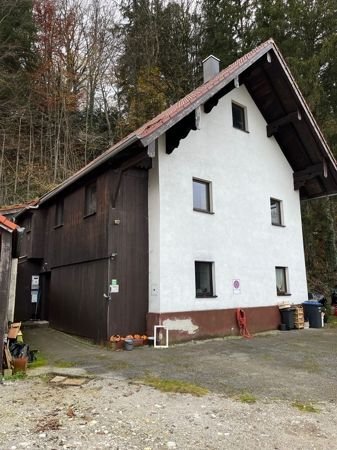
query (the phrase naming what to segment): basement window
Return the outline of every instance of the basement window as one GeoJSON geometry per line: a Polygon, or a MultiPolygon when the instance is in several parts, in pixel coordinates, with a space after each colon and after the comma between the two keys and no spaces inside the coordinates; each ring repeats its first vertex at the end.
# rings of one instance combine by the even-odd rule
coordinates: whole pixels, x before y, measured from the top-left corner
{"type": "Polygon", "coordinates": [[[208,181],[193,178],[193,210],[201,212],[212,213],[211,194],[211,183],[208,181]]]}
{"type": "Polygon", "coordinates": [[[247,131],[247,125],[246,108],[236,103],[232,102],[232,111],[233,127],[244,131],[247,131]]]}
{"type": "Polygon", "coordinates": [[[276,287],[277,295],[279,296],[290,295],[289,291],[288,290],[288,268],[286,267],[275,267],[276,277],[276,287]]]}
{"type": "Polygon", "coordinates": [[[272,198],[270,198],[271,217],[271,221],[272,225],[282,226],[284,225],[283,220],[282,202],[279,200],[272,198]]]}
{"type": "Polygon", "coordinates": [[[56,203],[55,216],[55,227],[59,227],[63,225],[64,223],[64,200],[62,199],[56,203]]]}
{"type": "Polygon", "coordinates": [[[196,298],[215,297],[214,292],[214,262],[195,261],[195,274],[196,298]]]}
{"type": "Polygon", "coordinates": [[[96,182],[93,182],[85,187],[85,204],[84,215],[85,217],[96,213],[96,182]]]}

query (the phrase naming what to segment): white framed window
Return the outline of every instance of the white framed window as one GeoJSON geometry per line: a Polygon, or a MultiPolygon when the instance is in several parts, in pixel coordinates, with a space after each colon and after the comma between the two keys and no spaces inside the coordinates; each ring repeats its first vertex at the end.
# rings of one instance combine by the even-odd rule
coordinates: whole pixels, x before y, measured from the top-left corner
{"type": "Polygon", "coordinates": [[[272,225],[283,226],[284,226],[283,213],[283,202],[280,200],[274,198],[270,198],[271,219],[271,221],[272,225]]]}
{"type": "Polygon", "coordinates": [[[243,131],[248,131],[247,118],[247,108],[235,102],[232,102],[232,113],[233,127],[239,129],[243,131]]]}
{"type": "Polygon", "coordinates": [[[212,213],[212,189],[211,182],[209,181],[193,178],[193,210],[201,212],[212,213]]]}
{"type": "Polygon", "coordinates": [[[275,266],[276,282],[276,287],[277,295],[279,296],[286,295],[290,295],[289,288],[289,283],[288,268],[286,267],[277,266],[276,268],[275,266]]]}

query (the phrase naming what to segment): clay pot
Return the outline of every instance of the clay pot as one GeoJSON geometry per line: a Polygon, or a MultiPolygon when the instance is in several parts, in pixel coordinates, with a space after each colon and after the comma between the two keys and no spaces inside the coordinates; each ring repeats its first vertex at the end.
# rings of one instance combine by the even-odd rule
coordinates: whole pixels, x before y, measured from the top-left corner
{"type": "Polygon", "coordinates": [[[28,361],[28,357],[24,357],[20,358],[13,358],[13,372],[14,374],[18,372],[26,372],[28,361]]]}

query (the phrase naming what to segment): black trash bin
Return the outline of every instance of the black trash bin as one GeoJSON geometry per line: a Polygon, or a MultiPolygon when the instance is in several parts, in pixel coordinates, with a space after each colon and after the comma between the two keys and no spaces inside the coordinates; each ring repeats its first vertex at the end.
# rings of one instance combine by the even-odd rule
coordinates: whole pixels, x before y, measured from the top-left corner
{"type": "Polygon", "coordinates": [[[285,324],[287,330],[290,330],[295,328],[294,321],[294,314],[295,308],[287,307],[288,308],[284,308],[280,309],[281,318],[282,324],[285,324]]]}
{"type": "Polygon", "coordinates": [[[305,301],[303,303],[304,317],[305,321],[309,321],[309,326],[312,328],[321,328],[322,326],[322,309],[323,307],[321,303],[316,301],[305,301]]]}

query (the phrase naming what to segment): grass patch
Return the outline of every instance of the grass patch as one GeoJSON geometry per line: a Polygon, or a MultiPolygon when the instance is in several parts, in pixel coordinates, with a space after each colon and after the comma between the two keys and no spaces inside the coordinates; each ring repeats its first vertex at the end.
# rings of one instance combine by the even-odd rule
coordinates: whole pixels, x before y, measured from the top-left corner
{"type": "Polygon", "coordinates": [[[55,361],[54,366],[60,368],[70,368],[75,366],[75,363],[67,361],[61,360],[57,360],[59,361],[55,361]]]}
{"type": "Polygon", "coordinates": [[[126,369],[130,367],[130,364],[128,362],[124,361],[113,361],[109,364],[109,368],[112,370],[119,370],[126,369]]]}
{"type": "Polygon", "coordinates": [[[310,403],[304,403],[297,401],[296,401],[291,405],[301,411],[305,412],[316,413],[320,412],[321,411],[310,403]]]}
{"type": "Polygon", "coordinates": [[[199,397],[203,396],[208,394],[208,390],[202,387],[195,384],[189,383],[184,381],[168,379],[162,379],[158,377],[148,376],[140,381],[144,384],[150,386],[163,392],[179,393],[184,394],[190,394],[199,397]]]}
{"type": "Polygon", "coordinates": [[[37,359],[34,361],[30,363],[28,363],[28,367],[31,368],[36,368],[46,366],[48,363],[47,359],[41,354],[37,354],[36,357],[37,359]]]}
{"type": "Polygon", "coordinates": [[[239,400],[243,403],[253,404],[256,403],[257,400],[255,396],[254,395],[247,392],[246,392],[239,395],[239,400]]]}
{"type": "Polygon", "coordinates": [[[10,376],[6,376],[2,378],[6,381],[17,381],[25,379],[27,376],[25,372],[18,372],[10,376]]]}
{"type": "Polygon", "coordinates": [[[328,320],[327,322],[330,328],[337,328],[337,316],[331,315],[328,316],[328,320]]]}

